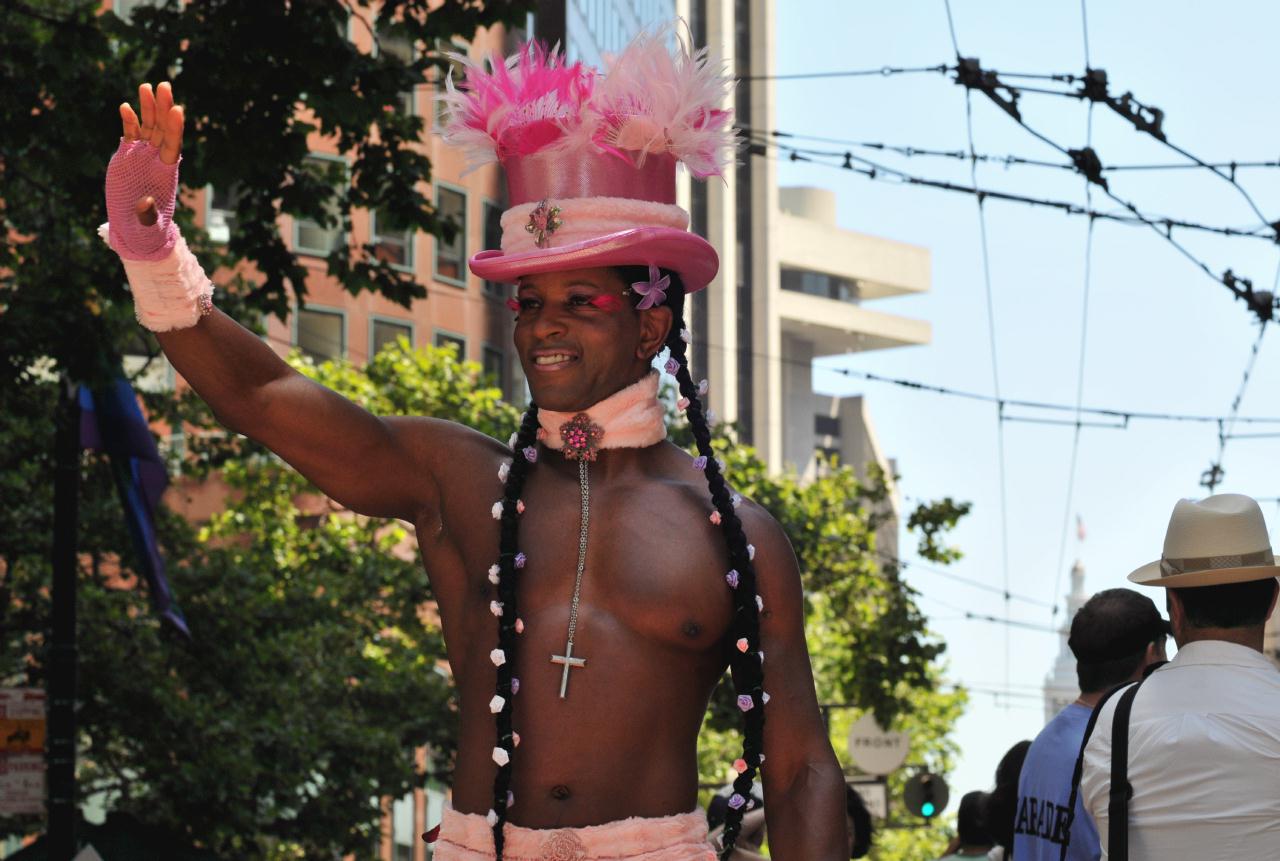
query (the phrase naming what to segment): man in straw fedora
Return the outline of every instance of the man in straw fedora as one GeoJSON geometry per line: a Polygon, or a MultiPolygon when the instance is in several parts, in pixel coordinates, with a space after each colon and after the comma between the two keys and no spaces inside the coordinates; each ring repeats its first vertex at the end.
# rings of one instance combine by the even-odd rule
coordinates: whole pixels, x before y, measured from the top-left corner
{"type": "Polygon", "coordinates": [[[1280,672],[1262,653],[1264,626],[1277,605],[1277,567],[1258,502],[1244,495],[1220,494],[1200,501],[1180,500],[1175,507],[1167,531],[1162,558],[1134,571],[1129,579],[1138,584],[1166,589],[1168,613],[1179,652],[1137,687],[1129,686],[1100,705],[1096,725],[1084,748],[1080,793],[1097,825],[1105,858],[1259,861],[1280,857],[1280,672]],[[1126,765],[1130,793],[1111,793],[1112,775],[1126,765]],[[1128,708],[1127,732],[1112,732],[1123,726],[1128,708]]]}

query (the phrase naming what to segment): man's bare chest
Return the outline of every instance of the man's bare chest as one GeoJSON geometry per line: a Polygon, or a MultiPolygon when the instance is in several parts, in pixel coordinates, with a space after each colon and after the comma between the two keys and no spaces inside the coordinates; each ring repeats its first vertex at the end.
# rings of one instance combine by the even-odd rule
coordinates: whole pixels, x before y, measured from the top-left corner
{"type": "Polygon", "coordinates": [[[727,557],[723,543],[696,501],[680,487],[657,482],[624,481],[612,483],[598,480],[590,483],[585,533],[583,529],[583,502],[579,484],[560,481],[530,482],[525,494],[525,511],[520,520],[520,549],[527,556],[518,587],[523,607],[531,614],[549,612],[569,605],[576,590],[584,610],[604,615],[648,641],[698,649],[719,638],[728,623],[731,609],[723,578],[727,557]]]}

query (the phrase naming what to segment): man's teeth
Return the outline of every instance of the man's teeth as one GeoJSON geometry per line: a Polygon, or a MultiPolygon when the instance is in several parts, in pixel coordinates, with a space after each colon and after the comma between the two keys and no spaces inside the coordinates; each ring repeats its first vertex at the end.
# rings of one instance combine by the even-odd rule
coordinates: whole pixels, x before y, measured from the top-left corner
{"type": "Polygon", "coordinates": [[[572,360],[572,356],[566,354],[543,355],[536,357],[535,364],[540,365],[545,365],[556,364],[572,360]]]}

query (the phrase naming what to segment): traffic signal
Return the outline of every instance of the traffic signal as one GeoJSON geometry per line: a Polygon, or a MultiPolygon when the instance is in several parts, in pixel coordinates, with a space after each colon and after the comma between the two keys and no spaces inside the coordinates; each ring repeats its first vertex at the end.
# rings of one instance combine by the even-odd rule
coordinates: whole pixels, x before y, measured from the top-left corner
{"type": "Polygon", "coordinates": [[[910,778],[905,786],[903,796],[905,806],[910,812],[927,820],[932,819],[945,809],[949,799],[949,789],[944,779],[940,776],[922,771],[910,778]]]}

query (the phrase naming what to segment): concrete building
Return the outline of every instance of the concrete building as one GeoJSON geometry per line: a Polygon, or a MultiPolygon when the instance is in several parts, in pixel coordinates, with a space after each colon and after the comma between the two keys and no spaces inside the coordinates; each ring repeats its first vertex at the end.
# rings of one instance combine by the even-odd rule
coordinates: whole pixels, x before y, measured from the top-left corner
{"type": "Polygon", "coordinates": [[[1076,660],[1068,644],[1071,623],[1076,613],[1087,601],[1089,596],[1084,592],[1084,567],[1078,559],[1071,570],[1071,588],[1066,598],[1066,614],[1060,634],[1060,650],[1052,670],[1046,677],[1044,688],[1045,723],[1080,696],[1076,668],[1076,660]]]}
{"type": "MultiPolygon", "coordinates": [[[[931,282],[928,250],[837,227],[835,193],[819,188],[779,188],[775,158],[763,147],[747,146],[722,182],[692,183],[683,192],[694,230],[707,237],[721,253],[721,270],[711,287],[692,296],[693,372],[710,380],[710,404],[722,420],[736,424],[741,440],[754,446],[772,470],[792,469],[802,476],[813,476],[831,455],[864,473],[873,460],[889,476],[894,466],[878,443],[865,398],[832,398],[813,391],[813,360],[828,356],[930,343],[930,324],[869,309],[864,304],[877,299],[927,291],[931,282]]],[[[779,10],[774,0],[677,0],[677,12],[688,21],[695,44],[708,46],[712,54],[729,60],[729,69],[738,80],[731,105],[740,128],[774,130],[774,17],[779,10]]],[[[897,555],[897,516],[902,504],[892,495],[894,519],[880,532],[881,551],[897,555]]]]}

